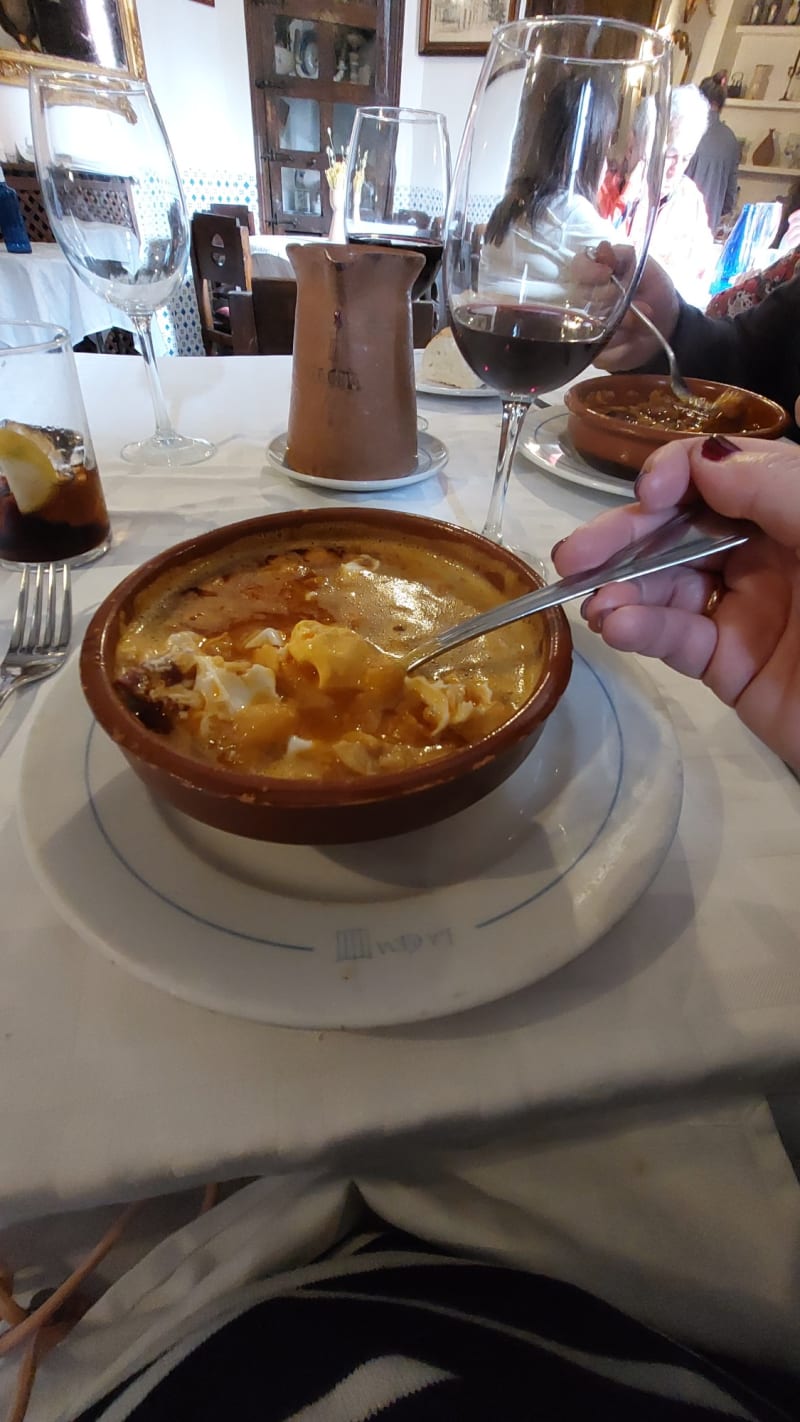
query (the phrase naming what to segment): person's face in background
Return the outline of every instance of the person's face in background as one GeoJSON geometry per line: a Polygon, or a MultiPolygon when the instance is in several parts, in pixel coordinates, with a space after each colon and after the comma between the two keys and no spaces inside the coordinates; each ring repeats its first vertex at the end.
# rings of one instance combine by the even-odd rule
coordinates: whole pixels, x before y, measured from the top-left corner
{"type": "Polygon", "coordinates": [[[699,140],[695,131],[690,125],[684,124],[669,128],[661,191],[662,198],[672,194],[685,173],[689,163],[696,150],[699,140]]]}

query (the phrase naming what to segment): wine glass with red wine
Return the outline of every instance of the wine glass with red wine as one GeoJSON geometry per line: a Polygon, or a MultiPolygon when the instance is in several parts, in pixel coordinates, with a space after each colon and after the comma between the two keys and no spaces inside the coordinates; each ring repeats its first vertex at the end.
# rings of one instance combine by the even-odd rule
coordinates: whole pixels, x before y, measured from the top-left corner
{"type": "Polygon", "coordinates": [[[456,166],[446,224],[444,282],[453,333],[459,349],[474,372],[504,397],[497,469],[484,534],[500,542],[511,465],[522,423],[533,398],[568,384],[590,365],[625,313],[643,265],[659,195],[670,87],[669,44],[653,31],[625,22],[587,17],[565,16],[514,22],[496,30],[479,79],[456,166]],[[608,280],[608,267],[593,261],[594,250],[603,241],[633,246],[637,255],[620,290],[608,280]]]}
{"type": "Polygon", "coordinates": [[[412,289],[412,300],[418,300],[429,292],[442,264],[443,234],[450,179],[450,156],[446,123],[443,114],[409,108],[365,107],[357,110],[349,146],[345,188],[345,227],[348,243],[387,246],[417,252],[425,258],[424,266],[412,289]]]}

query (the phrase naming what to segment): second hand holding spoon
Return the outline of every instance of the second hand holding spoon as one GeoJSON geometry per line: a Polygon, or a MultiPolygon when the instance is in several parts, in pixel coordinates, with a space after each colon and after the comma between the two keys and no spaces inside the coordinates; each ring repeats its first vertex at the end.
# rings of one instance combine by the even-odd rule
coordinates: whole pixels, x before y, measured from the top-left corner
{"type": "MultiPolygon", "coordinates": [[[[657,339],[664,351],[668,362],[670,387],[673,393],[680,402],[705,413],[710,413],[714,408],[712,402],[691,392],[680,371],[673,348],[658,327],[632,299],[630,309],[640,321],[657,339]]],[[[621,293],[626,294],[626,289],[616,276],[612,274],[610,280],[621,293]]]]}

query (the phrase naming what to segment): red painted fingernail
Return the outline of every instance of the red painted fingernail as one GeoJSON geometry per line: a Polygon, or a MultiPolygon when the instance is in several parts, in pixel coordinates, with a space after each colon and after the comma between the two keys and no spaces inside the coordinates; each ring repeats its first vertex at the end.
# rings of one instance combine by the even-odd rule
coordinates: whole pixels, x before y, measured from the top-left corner
{"type": "Polygon", "coordinates": [[[701,448],[702,456],[714,462],[719,462],[740,451],[740,446],[722,435],[712,435],[705,440],[701,448]]]}
{"type": "Polygon", "coordinates": [[[555,543],[552,548],[550,554],[551,559],[554,559],[555,556],[560,547],[563,545],[566,540],[564,537],[555,543]]]}

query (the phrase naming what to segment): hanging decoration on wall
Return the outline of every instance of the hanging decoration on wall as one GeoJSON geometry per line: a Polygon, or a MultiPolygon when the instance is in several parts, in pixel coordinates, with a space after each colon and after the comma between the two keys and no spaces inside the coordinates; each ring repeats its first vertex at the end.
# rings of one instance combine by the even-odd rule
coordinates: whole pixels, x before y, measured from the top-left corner
{"type": "Polygon", "coordinates": [[[692,59],[692,48],[688,33],[684,30],[676,30],[672,36],[672,82],[674,86],[684,84],[690,68],[692,59]]]}
{"type": "Polygon", "coordinates": [[[795,102],[800,92],[800,51],[798,51],[793,63],[788,71],[788,82],[785,91],[781,97],[781,102],[795,102]]]}
{"type": "Polygon", "coordinates": [[[691,20],[697,7],[698,0],[684,0],[683,14],[682,19],[684,24],[688,24],[691,20]]]}

